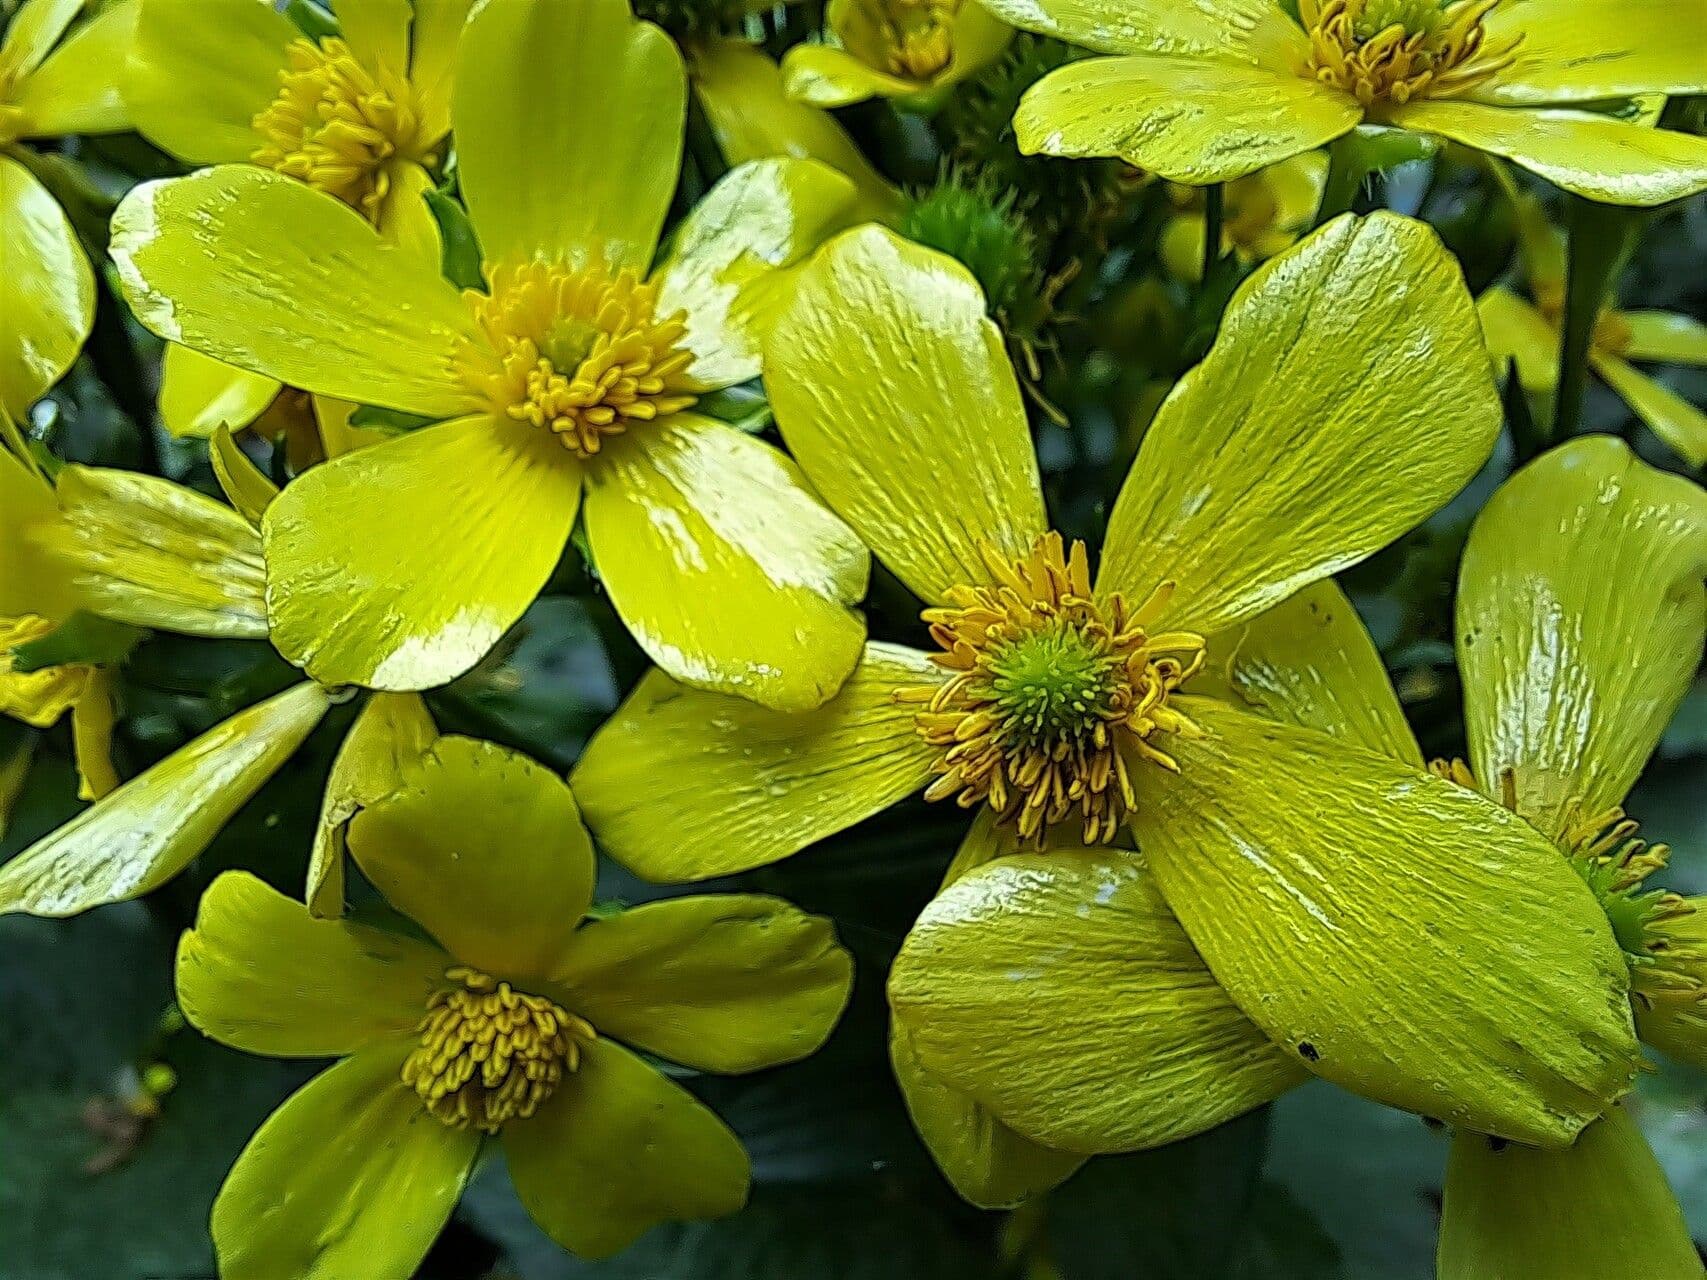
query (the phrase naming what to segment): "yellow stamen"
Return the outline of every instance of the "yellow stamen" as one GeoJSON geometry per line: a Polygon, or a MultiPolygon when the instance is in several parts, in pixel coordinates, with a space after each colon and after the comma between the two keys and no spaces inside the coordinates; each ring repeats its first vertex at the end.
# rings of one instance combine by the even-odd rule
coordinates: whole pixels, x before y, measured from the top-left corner
{"type": "Polygon", "coordinates": [[[14,670],[12,649],[50,635],[57,628],[55,623],[36,614],[0,617],[0,712],[40,728],[51,725],[82,696],[95,669],[90,665],[72,664],[46,667],[33,672],[21,673],[14,670]]]}
{"type": "Polygon", "coordinates": [[[1300,18],[1309,34],[1311,50],[1301,73],[1354,95],[1366,109],[1383,102],[1398,105],[1423,97],[1446,97],[1464,93],[1510,66],[1522,37],[1517,35],[1490,46],[1483,22],[1500,0],[1300,0],[1300,18]]]}
{"type": "Polygon", "coordinates": [[[916,80],[930,80],[948,67],[953,57],[953,28],[962,0],[874,0],[870,16],[878,31],[882,45],[883,69],[894,75],[916,80]]]}

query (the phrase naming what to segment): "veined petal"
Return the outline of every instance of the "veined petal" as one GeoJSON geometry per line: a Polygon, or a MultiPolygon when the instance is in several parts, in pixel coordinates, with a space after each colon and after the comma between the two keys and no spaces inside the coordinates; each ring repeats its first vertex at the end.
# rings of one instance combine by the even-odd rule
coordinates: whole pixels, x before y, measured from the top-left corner
{"type": "Polygon", "coordinates": [[[91,330],[96,303],[93,273],[69,221],[55,199],[25,167],[8,156],[0,155],[0,221],[6,228],[5,272],[0,273],[0,312],[5,322],[0,334],[0,409],[16,420],[24,419],[30,406],[61,378],[74,362],[91,330]]]}
{"type": "Polygon", "coordinates": [[[1496,285],[1483,293],[1477,303],[1477,311],[1497,375],[1503,378],[1509,362],[1514,361],[1521,385],[1528,391],[1550,392],[1556,389],[1559,363],[1560,333],[1534,306],[1506,288],[1496,285]]]}
{"type": "Polygon", "coordinates": [[[378,65],[400,74],[409,68],[410,33],[414,6],[413,0],[333,0],[333,7],[344,39],[358,59],[368,66],[378,65]]]}
{"type": "Polygon", "coordinates": [[[586,528],[600,576],[619,615],[651,658],[678,680],[789,711],[819,707],[844,681],[858,660],[865,637],[864,620],[852,606],[865,594],[870,558],[854,533],[811,495],[797,467],[773,447],[726,424],[684,413],[641,428],[613,446],[587,471],[586,528]]]}
{"type": "Polygon", "coordinates": [[[474,408],[477,400],[452,372],[451,357],[459,339],[485,343],[458,292],[411,249],[387,242],[355,209],[294,179],[252,165],[231,165],[133,188],[114,215],[111,252],[128,300],[139,319],[155,333],[237,366],[315,392],[432,417],[447,417],[474,408]]]}
{"type": "Polygon", "coordinates": [[[1494,1141],[1473,1132],[1455,1133],[1447,1168],[1437,1267],[1438,1280],[1487,1280],[1491,1277],[1545,1276],[1622,1277],[1644,1280],[1698,1280],[1703,1270],[1680,1207],[1644,1135],[1623,1106],[1614,1106],[1567,1150],[1545,1151],[1494,1141]]]}
{"type": "Polygon", "coordinates": [[[1457,602],[1457,644],[1471,757],[1476,777],[1491,796],[1501,795],[1503,774],[1511,771],[1519,811],[1550,835],[1564,830],[1574,804],[1586,815],[1621,803],[1688,689],[1702,655],[1707,619],[1707,493],[1690,481],[1650,468],[1615,437],[1589,435],[1549,452],[1508,481],[1483,508],[1464,551],[1457,602]]]}
{"type": "Polygon", "coordinates": [[[766,385],[782,434],[815,488],[892,570],[923,600],[938,604],[955,585],[991,582],[981,549],[986,543],[1011,560],[1023,557],[1046,528],[1037,464],[1016,378],[976,282],[958,262],[870,225],[838,236],[800,275],[795,295],[766,342],[766,385]]]}
{"type": "Polygon", "coordinates": [[[40,916],[68,917],[95,906],[136,898],[166,882],[189,864],[307,737],[328,708],[326,694],[317,684],[304,683],[235,715],[174,752],[0,867],[0,912],[21,911],[40,916]]]}
{"type": "Polygon", "coordinates": [[[1392,110],[1388,120],[1397,126],[1430,133],[1509,159],[1575,195],[1617,205],[1651,207],[1707,190],[1707,139],[1580,111],[1512,108],[1458,100],[1421,100],[1392,110]]]}
{"type": "Polygon", "coordinates": [[[1292,49],[1308,51],[1304,33],[1273,0],[1216,0],[1211,4],[1181,3],[1177,0],[982,0],[985,8],[1012,25],[1107,53],[1148,53],[1251,61],[1264,54],[1292,49]]]}
{"type": "Polygon", "coordinates": [[[133,126],[120,90],[126,51],[131,46],[140,0],[118,0],[101,10],[64,40],[35,71],[23,80],[15,104],[25,115],[24,136],[37,137],[76,133],[96,135],[128,130],[133,126]]]}
{"type": "Polygon", "coordinates": [[[245,871],[227,871],[216,878],[201,898],[194,927],[182,934],[175,963],[177,1003],[191,1024],[213,1039],[250,1053],[290,1057],[317,1057],[350,1054],[387,1037],[410,1037],[451,960],[435,947],[383,930],[350,923],[312,919],[305,907],[245,871]]]}
{"type": "Polygon", "coordinates": [[[688,689],[656,671],[648,674],[590,742],[570,778],[589,827],[602,850],[650,880],[694,880],[752,869],[784,858],[889,806],[926,785],[936,753],[914,730],[914,707],[894,701],[894,689],[940,678],[926,655],[897,646],[868,643],[859,664],[839,692],[818,710],[779,713],[732,697],[688,689]]]}
{"type": "Polygon", "coordinates": [[[347,829],[349,850],[362,870],[392,905],[415,920],[459,960],[493,975],[522,979],[547,976],[555,968],[592,897],[594,854],[568,786],[552,772],[518,752],[490,743],[449,735],[436,740],[417,760],[402,762],[397,790],[358,812],[347,829]]]}
{"type": "Polygon", "coordinates": [[[1707,20],[1699,0],[1620,0],[1616,3],[1585,3],[1581,0],[1524,0],[1517,4],[1498,6],[1484,20],[1487,45],[1495,46],[1521,35],[1510,66],[1473,92],[1476,98],[1507,105],[1529,105],[1614,98],[1649,93],[1674,95],[1707,93],[1707,62],[1697,41],[1684,34],[1707,20]]]}
{"type": "Polygon", "coordinates": [[[86,0],[29,0],[16,8],[0,45],[0,73],[15,78],[26,76],[42,62],[81,10],[86,0]]]}
{"type": "Polygon", "coordinates": [[[573,936],[551,980],[565,990],[565,1003],[604,1034],[686,1066],[726,1074],[747,1072],[804,1058],[819,1048],[835,1026],[851,992],[854,969],[829,920],[807,914],[775,897],[740,894],[718,894],[655,901],[585,924],[573,936]]]}
{"type": "Polygon", "coordinates": [[[868,65],[843,48],[820,44],[801,44],[788,49],[781,66],[786,92],[792,100],[818,108],[832,108],[846,106],[873,97],[906,97],[929,87],[924,83],[888,74],[868,65]]]}
{"type": "Polygon", "coordinates": [[[267,509],[263,524],[273,640],[282,654],[326,684],[352,683],[396,691],[432,688],[456,678],[483,657],[533,600],[560,558],[579,503],[580,469],[566,450],[524,424],[484,416],[432,426],[332,459],[294,480],[267,509]]]}
{"type": "Polygon", "coordinates": [[[1140,602],[1165,581],[1176,588],[1159,624],[1210,633],[1231,627],[1381,547],[1447,502],[1481,468],[1497,436],[1502,416],[1474,309],[1456,260],[1425,224],[1385,212],[1336,220],[1257,270],[1230,302],[1210,354],[1175,386],[1152,422],[1111,517],[1096,589],[1140,602]]]}
{"type": "Polygon", "coordinates": [[[1300,1060],[1271,1043],[1217,984],[1164,902],[1139,855],[1108,849],[1064,849],[1000,859],[955,881],[927,906],[905,941],[889,975],[889,1000],[921,1064],[947,1084],[970,1095],[1027,1138],[1053,1147],[1087,1153],[1141,1150],[1194,1135],[1263,1104],[1309,1077],[1300,1060]]]}
{"type": "Polygon", "coordinates": [[[1619,319],[1628,328],[1629,340],[1624,354],[1633,360],[1675,363],[1696,366],[1707,365],[1707,326],[1690,316],[1662,311],[1639,310],[1619,312],[1619,319]]]}
{"type": "Polygon", "coordinates": [[[1593,368],[1649,428],[1695,469],[1707,464],[1707,414],[1655,379],[1615,356],[1591,352],[1590,359],[1593,368]]]}
{"type": "Polygon", "coordinates": [[[402,1063],[414,1046],[408,1041],[375,1044],[328,1069],[291,1096],[260,1128],[237,1159],[212,1209],[211,1230],[222,1275],[254,1280],[406,1280],[413,1275],[456,1206],[479,1148],[481,1132],[451,1128],[425,1113],[415,1092],[401,1081],[402,1063]]]}
{"type": "Polygon", "coordinates": [[[1562,1147],[1629,1087],[1638,1060],[1628,1005],[1628,969],[1597,900],[1548,839],[1518,816],[1456,784],[1315,731],[1252,717],[1218,702],[1186,696],[1179,707],[1203,729],[1203,736],[1170,739],[1178,775],[1147,765],[1148,793],[1130,823],[1168,901],[1217,980],[1254,1022],[1312,1071],[1373,1099],[1511,1140],[1562,1147]]]}
{"type": "Polygon", "coordinates": [[[462,36],[453,109],[462,189],[488,262],[522,262],[539,258],[644,271],[649,265],[677,182],[686,109],[686,73],[675,45],[658,27],[635,20],[625,0],[508,0],[476,10],[462,36]],[[560,96],[550,111],[540,111],[541,86],[555,86],[560,96]]]}
{"type": "Polygon", "coordinates": [[[1071,62],[1039,80],[1022,98],[1013,122],[1021,152],[1074,157],[1116,156],[1168,180],[1200,185],[1229,181],[1327,143],[1354,128],[1364,113],[1353,96],[1299,75],[1234,61],[1166,55],[1135,54],[1071,62]]]}
{"type": "Polygon", "coordinates": [[[175,436],[207,438],[222,424],[235,431],[250,425],[267,409],[282,387],[276,379],[244,370],[177,343],[166,344],[159,397],[159,408],[163,425],[175,436]]]}
{"type": "Polygon", "coordinates": [[[715,1219],[735,1212],[745,1205],[750,1175],[747,1153],[721,1120],[678,1085],[614,1042],[601,1038],[583,1045],[579,1065],[532,1118],[507,1125],[501,1137],[518,1196],[534,1220],[558,1243],[584,1258],[601,1258],[619,1251],[649,1228],[665,1221],[715,1219]]]}

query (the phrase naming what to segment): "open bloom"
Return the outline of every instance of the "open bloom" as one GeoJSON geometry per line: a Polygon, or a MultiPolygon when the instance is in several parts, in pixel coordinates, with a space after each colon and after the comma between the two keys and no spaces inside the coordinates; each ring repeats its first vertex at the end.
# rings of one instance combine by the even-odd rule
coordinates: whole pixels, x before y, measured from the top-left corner
{"type": "Polygon", "coordinates": [[[978,856],[1065,840],[1093,850],[1131,833],[1164,899],[1221,988],[1265,1036],[1310,1070],[1384,1101],[1541,1144],[1562,1145],[1627,1087],[1636,1059],[1622,958],[1594,897],[1534,829],[1501,808],[1406,763],[1313,729],[1266,719],[1196,688],[1209,642],[1384,544],[1447,500],[1482,464],[1500,417],[1470,300],[1456,264],[1422,224],[1387,214],[1338,220],[1258,270],[1231,301],[1214,347],[1159,410],[1113,512],[1096,576],[1085,551],[1049,531],[1017,381],[975,283],[954,263],[873,226],[844,234],[820,252],[766,343],[766,376],[783,434],[813,485],[922,601],[937,653],[872,643],[845,688],[819,711],[784,717],[650,675],[587,748],[574,782],[600,846],[649,877],[688,880],[773,862],[918,790],[978,811],[998,835],[978,856]],[[1558,1021],[1540,1026],[1525,1012],[1542,1004],[1558,1021]]]}
{"type": "Polygon", "coordinates": [[[786,53],[781,67],[789,96],[818,107],[839,107],[873,97],[906,98],[942,91],[976,74],[997,59],[1013,36],[1013,29],[976,0],[829,0],[824,17],[832,43],[796,45],[786,53]]]}
{"type": "Polygon", "coordinates": [[[748,1156],[724,1123],[635,1050],[705,1071],[736,1074],[795,1060],[815,1051],[832,1029],[849,995],[852,964],[828,923],[769,896],[727,895],[675,898],[588,920],[595,860],[568,787],[543,767],[495,745],[447,736],[403,772],[395,790],[362,812],[350,826],[350,850],[371,882],[433,941],[340,921],[321,921],[245,872],[216,879],[178,950],[177,997],[188,1020],[209,1036],[251,1053],[342,1059],[287,1100],[257,1132],[229,1173],[211,1216],[222,1275],[403,1280],[414,1272],[453,1209],[483,1143],[500,1142],[519,1195],[535,1220],[562,1245],[586,1256],[613,1253],[662,1220],[718,1218],[743,1206],[749,1179],[748,1156]]]}
{"type": "Polygon", "coordinates": [[[1199,184],[1227,181],[1338,138],[1365,120],[1443,137],[1507,158],[1580,196],[1616,204],[1652,206],[1707,188],[1707,139],[1608,118],[1573,105],[1640,93],[1683,94],[1707,91],[1707,65],[1696,41],[1679,35],[1701,26],[1701,0],[1299,0],[1297,20],[1276,0],[1234,0],[1208,5],[1159,0],[987,0],[989,9],[1016,25],[1111,55],[1072,63],[1042,79],[1022,100],[1014,122],[1022,150],[1068,156],[1117,156],[1171,180],[1199,184]]]}
{"type": "Polygon", "coordinates": [[[423,416],[435,423],[307,471],[268,508],[264,526],[272,640],[319,681],[395,690],[430,688],[467,671],[523,612],[558,564],[579,511],[602,583],[639,644],[676,677],[790,709],[819,705],[859,658],[868,556],[852,533],[806,491],[792,462],[759,440],[692,409],[701,394],[757,375],[753,325],[781,296],[765,279],[854,217],[854,184],[812,161],[761,160],[727,176],[673,237],[669,259],[648,277],[680,165],[686,86],[680,55],[657,27],[634,20],[622,0],[513,0],[480,8],[463,32],[454,115],[461,186],[485,256],[485,288],[459,292],[431,265],[387,242],[358,213],[302,184],[256,167],[224,166],[134,190],[115,215],[114,257],[137,315],[160,335],[317,393],[423,416]],[[577,109],[539,113],[535,93],[543,85],[574,85],[577,109]]]}

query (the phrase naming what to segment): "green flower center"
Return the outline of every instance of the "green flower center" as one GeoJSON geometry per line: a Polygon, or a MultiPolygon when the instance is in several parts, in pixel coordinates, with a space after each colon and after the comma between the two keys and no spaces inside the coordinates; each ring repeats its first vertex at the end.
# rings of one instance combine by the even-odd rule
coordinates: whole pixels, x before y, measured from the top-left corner
{"type": "Polygon", "coordinates": [[[995,704],[1007,720],[1010,735],[1030,746],[1082,738],[1107,719],[1123,675],[1123,663],[1103,644],[1096,643],[1083,630],[1060,621],[1001,646],[991,656],[989,668],[995,704]]]}
{"type": "Polygon", "coordinates": [[[1358,41],[1368,41],[1391,27],[1400,27],[1408,34],[1421,34],[1431,37],[1439,35],[1445,24],[1446,0],[1369,0],[1353,20],[1352,30],[1358,41]]]}

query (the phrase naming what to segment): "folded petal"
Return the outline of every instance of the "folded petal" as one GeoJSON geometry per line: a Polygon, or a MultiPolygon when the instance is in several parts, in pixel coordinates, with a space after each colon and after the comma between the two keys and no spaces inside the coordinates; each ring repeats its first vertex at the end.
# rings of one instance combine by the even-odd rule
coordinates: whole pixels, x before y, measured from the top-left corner
{"type": "Polygon", "coordinates": [[[676,46],[659,28],[634,18],[625,0],[510,0],[478,9],[463,32],[453,108],[462,190],[488,262],[521,262],[539,258],[644,271],[650,263],[679,175],[686,107],[686,75],[676,46]],[[542,111],[540,94],[547,85],[556,95],[549,110],[542,111]]]}
{"type": "Polygon", "coordinates": [[[328,685],[349,683],[398,691],[436,687],[460,675],[485,655],[535,598],[561,556],[578,509],[580,473],[572,457],[544,434],[508,420],[478,417],[432,426],[332,459],[294,480],[268,508],[263,523],[273,641],[286,657],[328,685]]]}
{"type": "Polygon", "coordinates": [[[534,1117],[507,1126],[501,1138],[518,1195],[532,1217],[556,1242],[584,1258],[601,1258],[617,1252],[655,1224],[671,1221],[716,1219],[735,1212],[745,1205],[750,1175],[747,1153],[722,1121],[678,1085],[614,1042],[601,1038],[583,1046],[579,1065],[534,1117]]]}
{"type": "Polygon", "coordinates": [[[0,912],[21,911],[40,916],[71,916],[95,906],[136,898],[166,882],[187,866],[308,736],[328,708],[326,694],[317,684],[304,683],[235,715],[177,750],[0,867],[0,912]]]}
{"type": "Polygon", "coordinates": [[[588,472],[585,525],[601,580],[624,623],[651,658],[678,680],[789,711],[818,707],[841,685],[859,658],[865,635],[864,620],[853,607],[865,593],[870,557],[852,531],[812,496],[797,467],[776,449],[736,428],[691,414],[675,414],[612,446],[588,472]]]}
{"type": "Polygon", "coordinates": [[[1593,368],[1649,428],[1695,469],[1707,464],[1707,414],[1654,378],[1638,370],[1623,360],[1605,353],[1590,353],[1593,368]]]}
{"type": "Polygon", "coordinates": [[[1271,0],[1217,0],[1212,4],[1182,4],[1175,0],[981,0],[985,8],[1012,25],[1107,53],[1146,53],[1249,61],[1270,49],[1307,48],[1302,30],[1283,15],[1282,6],[1271,0]]]}
{"type": "Polygon", "coordinates": [[[794,298],[766,342],[765,383],[784,438],[817,490],[916,595],[935,604],[954,586],[992,581],[981,548],[987,544],[1010,559],[1023,557],[1046,528],[1039,475],[1021,395],[998,328],[986,317],[984,297],[970,274],[952,259],[909,242],[880,227],[870,226],[842,234],[801,273],[794,298]]]}
{"type": "Polygon", "coordinates": [[[212,1210],[211,1229],[221,1275],[257,1280],[409,1280],[454,1210],[480,1146],[480,1131],[455,1129],[429,1116],[399,1074],[412,1042],[373,1045],[327,1070],[289,1097],[255,1134],[229,1173],[212,1210]]]}
{"type": "Polygon", "coordinates": [[[288,1057],[321,1057],[354,1053],[378,1039],[412,1036],[435,989],[442,985],[449,958],[432,946],[382,930],[346,922],[314,920],[303,905],[277,892],[248,872],[228,871],[217,877],[201,898],[195,924],[180,940],[176,965],[176,998],[187,1019],[206,1035],[245,1052],[288,1057]]]}
{"type": "Polygon", "coordinates": [[[820,44],[800,44],[788,50],[781,64],[786,90],[790,98],[813,107],[828,108],[842,107],[873,97],[903,97],[920,92],[929,87],[922,83],[879,71],[842,48],[820,44]]]}
{"type": "Polygon", "coordinates": [[[1443,99],[1417,101],[1391,111],[1390,122],[1401,127],[1431,133],[1509,159],[1575,195],[1610,204],[1649,207],[1707,190],[1707,139],[1580,111],[1509,108],[1468,101],[1443,99]]]}
{"type": "Polygon", "coordinates": [[[1139,856],[1111,849],[1064,849],[1000,859],[955,881],[927,906],[905,941],[889,975],[889,1000],[922,1066],[983,1104],[1025,1137],[1055,1148],[1090,1153],[1145,1149],[1194,1135],[1262,1105],[1309,1077],[1300,1061],[1271,1042],[1221,989],[1168,909],[1139,856]]]}
{"type": "Polygon", "coordinates": [[[1482,467],[1503,419],[1481,333],[1457,262],[1425,224],[1386,212],[1336,220],[1257,270],[1230,302],[1210,354],[1175,386],[1152,422],[1111,517],[1096,589],[1140,602],[1165,581],[1176,587],[1161,622],[1207,634],[1228,628],[1375,551],[1445,504],[1482,467]]]}
{"type": "Polygon", "coordinates": [[[24,79],[14,104],[25,114],[24,136],[37,137],[76,133],[94,135],[125,131],[133,126],[121,92],[122,72],[137,20],[139,0],[117,0],[101,10],[65,39],[34,72],[24,79]]]}
{"type": "Polygon", "coordinates": [[[1252,1020],[1314,1072],[1373,1099],[1502,1137],[1550,1147],[1563,1146],[1628,1088],[1638,1061],[1628,1006],[1626,965],[1597,899],[1547,839],[1522,819],[1465,788],[1319,732],[1256,718],[1214,701],[1186,697],[1180,703],[1205,734],[1169,740],[1178,775],[1150,766],[1132,828],[1173,910],[1218,981],[1252,1020]]]}
{"type": "Polygon", "coordinates": [[[0,155],[0,221],[6,228],[5,272],[0,274],[0,313],[5,319],[0,334],[0,409],[16,420],[24,419],[30,406],[63,376],[77,357],[91,329],[96,308],[93,273],[69,221],[55,199],[25,167],[8,156],[0,155]]]}
{"type": "Polygon", "coordinates": [[[1559,363],[1560,335],[1558,330],[1530,303],[1504,287],[1495,286],[1483,293],[1477,303],[1477,310],[1497,376],[1503,378],[1510,362],[1514,361],[1521,386],[1530,391],[1551,392],[1556,389],[1559,363]]]}
{"type": "Polygon", "coordinates": [[[894,689],[937,679],[926,655],[897,646],[870,644],[842,690],[817,710],[781,714],[735,698],[685,688],[658,671],[649,673],[589,744],[570,778],[588,824],[602,850],[650,880],[695,880],[765,866],[870,816],[926,785],[936,753],[914,730],[914,707],[894,701],[894,689]]]}
{"type": "Polygon", "coordinates": [[[449,735],[438,739],[416,760],[402,763],[397,790],[356,814],[346,834],[350,852],[365,875],[392,905],[416,921],[461,962],[496,976],[525,979],[552,973],[592,897],[594,854],[568,786],[552,772],[518,752],[490,743],[449,735]]]}
{"type": "Polygon", "coordinates": [[[1521,35],[1510,66],[1473,94],[1479,99],[1509,105],[1530,105],[1615,98],[1648,93],[1675,95],[1707,93],[1707,65],[1698,42],[1681,34],[1707,18],[1697,0],[1620,0],[1616,3],[1585,3],[1581,0],[1525,0],[1518,4],[1499,6],[1484,19],[1487,44],[1494,46],[1521,35]]]}
{"type": "Polygon", "coordinates": [[[173,436],[208,438],[221,424],[238,431],[255,421],[279,393],[282,385],[275,379],[238,368],[177,343],[166,344],[159,397],[161,421],[173,436]]]}
{"type": "Polygon", "coordinates": [[[1358,124],[1364,114],[1355,97],[1304,76],[1232,61],[1169,55],[1137,54],[1072,62],[1039,80],[1022,98],[1013,122],[1021,152],[1074,157],[1115,156],[1169,180],[1200,185],[1229,181],[1330,142],[1358,124]]]}
{"type": "Polygon", "coordinates": [[[236,443],[229,429],[222,426],[217,428],[209,440],[208,454],[210,467],[222,491],[233,506],[254,529],[259,529],[266,508],[277,495],[280,490],[236,443]]]}
{"type": "Polygon", "coordinates": [[[1628,328],[1629,340],[1623,354],[1634,360],[1675,363],[1698,366],[1707,365],[1707,325],[1688,315],[1653,310],[1621,311],[1618,318],[1628,328]]]}
{"type": "Polygon", "coordinates": [[[449,361],[460,339],[483,342],[458,291],[408,248],[387,242],[356,210],[291,178],[252,165],[230,165],[136,187],[114,214],[111,251],[127,299],[140,320],[157,334],[242,368],[315,392],[431,417],[447,417],[476,407],[475,394],[458,382],[449,361]]]}

